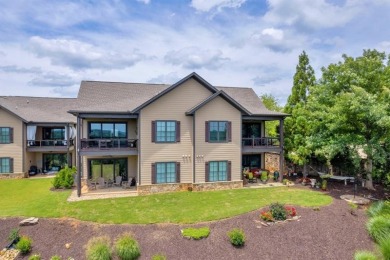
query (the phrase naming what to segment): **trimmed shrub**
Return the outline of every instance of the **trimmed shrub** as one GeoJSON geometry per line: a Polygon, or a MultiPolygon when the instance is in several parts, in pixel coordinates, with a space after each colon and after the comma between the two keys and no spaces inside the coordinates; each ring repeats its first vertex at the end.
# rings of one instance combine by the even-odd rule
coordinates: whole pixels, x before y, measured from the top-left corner
{"type": "Polygon", "coordinates": [[[232,229],[228,234],[230,241],[233,246],[240,247],[244,245],[245,243],[245,234],[243,230],[236,228],[234,229],[232,229]]]}
{"type": "Polygon", "coordinates": [[[209,227],[203,227],[201,228],[187,228],[182,230],[182,235],[187,238],[191,238],[197,240],[208,237],[210,233],[210,231],[209,227]]]}
{"type": "Polygon", "coordinates": [[[382,254],[384,260],[385,259],[390,259],[390,235],[385,239],[381,240],[379,243],[379,248],[382,254]]]}
{"type": "Polygon", "coordinates": [[[272,203],[270,206],[270,211],[275,221],[276,220],[286,220],[287,216],[287,213],[285,208],[283,204],[277,203],[272,203]]]}
{"type": "Polygon", "coordinates": [[[374,253],[367,251],[357,251],[354,256],[354,260],[377,260],[377,258],[374,253]]]}
{"type": "Polygon", "coordinates": [[[157,254],[152,256],[152,260],[166,260],[167,259],[165,255],[161,254],[157,254]]]}
{"type": "Polygon", "coordinates": [[[108,237],[106,236],[102,236],[104,237],[95,237],[89,240],[87,244],[86,257],[87,260],[111,260],[111,256],[110,241],[108,237]]]}
{"type": "Polygon", "coordinates": [[[70,189],[73,187],[74,181],[74,175],[75,175],[77,170],[76,169],[75,167],[70,168],[67,166],[65,166],[65,168],[60,170],[54,178],[52,183],[54,188],[58,189],[61,188],[70,189]]]}
{"type": "Polygon", "coordinates": [[[138,243],[131,235],[131,234],[126,233],[119,237],[115,244],[115,247],[116,253],[121,260],[132,260],[137,259],[140,255],[140,248],[138,243]]]}
{"type": "Polygon", "coordinates": [[[19,240],[16,245],[16,249],[21,250],[19,251],[23,254],[26,254],[30,252],[31,251],[32,239],[26,236],[22,236],[19,240]]]}
{"type": "Polygon", "coordinates": [[[35,254],[31,256],[27,259],[30,260],[41,260],[41,256],[39,254],[35,254]]]}
{"type": "Polygon", "coordinates": [[[390,235],[390,220],[389,216],[375,216],[377,217],[370,218],[367,224],[367,228],[370,235],[376,242],[378,242],[383,239],[387,239],[390,235]]]}
{"type": "Polygon", "coordinates": [[[56,255],[54,256],[53,256],[49,259],[52,260],[62,260],[61,256],[56,255]]]}

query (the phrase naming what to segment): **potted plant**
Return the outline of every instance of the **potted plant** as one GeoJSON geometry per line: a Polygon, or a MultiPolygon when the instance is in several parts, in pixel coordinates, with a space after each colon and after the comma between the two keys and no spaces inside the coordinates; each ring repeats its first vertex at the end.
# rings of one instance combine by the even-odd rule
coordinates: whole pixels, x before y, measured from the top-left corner
{"type": "Polygon", "coordinates": [[[260,178],[263,183],[267,183],[268,179],[268,172],[266,171],[262,171],[261,173],[261,177],[260,178]]]}

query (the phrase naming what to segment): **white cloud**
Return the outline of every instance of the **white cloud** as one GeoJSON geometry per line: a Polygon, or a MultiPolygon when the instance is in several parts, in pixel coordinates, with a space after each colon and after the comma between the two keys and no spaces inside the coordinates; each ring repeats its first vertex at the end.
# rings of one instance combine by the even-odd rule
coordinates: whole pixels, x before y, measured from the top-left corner
{"type": "Polygon", "coordinates": [[[31,50],[39,57],[45,57],[49,58],[52,64],[55,65],[65,66],[74,69],[113,69],[124,68],[132,66],[146,57],[145,55],[140,53],[137,49],[133,49],[132,52],[128,52],[124,51],[120,53],[112,50],[109,51],[91,44],[75,40],[61,39],[46,39],[38,36],[30,37],[31,50]]]}
{"type": "Polygon", "coordinates": [[[141,2],[145,4],[149,4],[150,2],[150,0],[138,0],[136,1],[141,2]]]}
{"type": "Polygon", "coordinates": [[[180,80],[180,77],[179,77],[177,72],[175,71],[176,72],[171,72],[166,74],[162,74],[152,78],[146,82],[149,82],[147,83],[165,84],[172,84],[180,80]]]}
{"type": "Polygon", "coordinates": [[[364,11],[366,3],[364,1],[346,0],[345,4],[341,6],[330,3],[325,0],[299,0],[295,1],[287,0],[268,0],[269,8],[270,9],[264,17],[266,21],[274,24],[293,25],[297,25],[309,28],[330,28],[339,26],[343,26],[346,24],[359,14],[364,11]]]}
{"type": "Polygon", "coordinates": [[[195,47],[188,47],[182,49],[178,51],[171,51],[166,54],[164,58],[165,61],[174,65],[179,65],[184,68],[191,69],[196,69],[205,68],[209,69],[214,70],[220,67],[230,59],[223,57],[223,54],[221,50],[203,50],[199,48],[195,47]]]}
{"type": "Polygon", "coordinates": [[[262,35],[269,36],[275,39],[276,40],[283,40],[284,36],[283,30],[272,28],[267,28],[263,30],[262,31],[262,35]]]}
{"type": "Polygon", "coordinates": [[[191,5],[194,8],[199,11],[206,12],[210,11],[212,9],[216,9],[220,10],[223,8],[239,8],[242,4],[246,2],[246,0],[192,0],[191,5]]]}
{"type": "Polygon", "coordinates": [[[66,74],[61,74],[53,72],[49,72],[39,75],[40,76],[34,78],[30,81],[27,84],[41,87],[68,87],[73,85],[77,85],[80,81],[80,79],[74,78],[66,74]]]}

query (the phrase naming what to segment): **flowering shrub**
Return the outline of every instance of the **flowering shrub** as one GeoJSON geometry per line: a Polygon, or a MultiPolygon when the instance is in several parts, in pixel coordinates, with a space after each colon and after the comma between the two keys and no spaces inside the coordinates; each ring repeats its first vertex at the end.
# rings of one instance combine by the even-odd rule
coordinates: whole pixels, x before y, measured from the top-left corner
{"type": "Polygon", "coordinates": [[[286,209],[287,214],[289,217],[293,217],[297,215],[296,209],[294,207],[290,206],[285,206],[285,211],[286,209]]]}
{"type": "Polygon", "coordinates": [[[266,211],[262,211],[260,214],[260,218],[265,221],[270,222],[274,221],[275,220],[285,220],[286,218],[290,218],[296,216],[297,214],[296,208],[292,206],[285,206],[281,204],[277,203],[273,203],[270,207],[270,210],[266,211]]]}
{"type": "Polygon", "coordinates": [[[273,221],[273,217],[270,211],[263,211],[265,212],[261,212],[260,216],[262,220],[263,219],[265,221],[269,221],[269,222],[273,221]]]}

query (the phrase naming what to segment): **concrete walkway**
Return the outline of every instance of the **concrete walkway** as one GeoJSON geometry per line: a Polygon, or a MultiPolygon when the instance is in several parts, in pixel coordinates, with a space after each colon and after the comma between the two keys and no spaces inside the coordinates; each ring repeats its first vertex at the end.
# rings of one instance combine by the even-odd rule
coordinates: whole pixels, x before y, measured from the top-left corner
{"type": "Polygon", "coordinates": [[[127,197],[131,197],[138,196],[137,190],[133,189],[127,189],[127,190],[120,188],[106,188],[108,189],[104,189],[93,191],[91,191],[87,193],[82,193],[80,197],[77,196],[77,190],[73,190],[71,194],[66,201],[70,202],[79,201],[90,200],[103,199],[114,198],[127,197]]]}
{"type": "MultiPolygon", "coordinates": [[[[280,182],[269,182],[264,184],[260,181],[256,183],[248,183],[242,187],[247,188],[263,188],[280,187],[287,187],[287,185],[284,185],[280,182]]],[[[290,182],[288,186],[295,186],[293,185],[295,184],[290,182]]]]}

